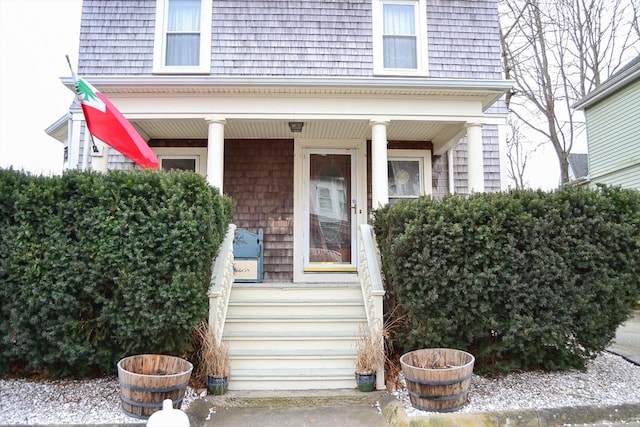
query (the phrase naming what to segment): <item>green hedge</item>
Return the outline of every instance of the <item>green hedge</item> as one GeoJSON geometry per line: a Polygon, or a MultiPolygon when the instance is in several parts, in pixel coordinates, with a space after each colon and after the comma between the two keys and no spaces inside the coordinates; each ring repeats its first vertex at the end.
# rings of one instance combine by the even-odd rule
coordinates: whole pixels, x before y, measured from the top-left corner
{"type": "Polygon", "coordinates": [[[405,351],[429,347],[449,347],[467,350],[475,355],[479,372],[504,372],[523,369],[549,369],[582,368],[587,360],[605,348],[614,336],[617,326],[628,318],[634,304],[640,297],[640,194],[636,191],[602,187],[595,190],[579,187],[565,187],[555,192],[527,191],[475,195],[468,198],[449,196],[438,202],[428,198],[388,206],[376,212],[374,224],[382,255],[390,302],[403,317],[397,328],[395,347],[405,351]]]}
{"type": "Polygon", "coordinates": [[[192,173],[169,173],[154,171],[122,172],[115,171],[105,174],[73,172],[50,178],[28,176],[11,170],[0,170],[0,281],[0,374],[12,369],[45,371],[53,375],[61,375],[114,372],[116,361],[127,355],[150,352],[155,353],[182,354],[188,347],[189,335],[197,323],[206,317],[208,308],[207,292],[212,261],[224,237],[231,215],[231,201],[206,184],[202,177],[192,173]]]}

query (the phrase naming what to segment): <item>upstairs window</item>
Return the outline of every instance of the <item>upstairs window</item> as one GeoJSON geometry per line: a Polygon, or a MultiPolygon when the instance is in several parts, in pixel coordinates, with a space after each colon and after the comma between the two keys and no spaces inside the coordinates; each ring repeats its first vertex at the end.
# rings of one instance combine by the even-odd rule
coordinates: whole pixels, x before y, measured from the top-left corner
{"type": "Polygon", "coordinates": [[[373,0],[374,56],[374,70],[376,74],[389,75],[427,75],[426,7],[425,0],[373,0]]]}
{"type": "Polygon", "coordinates": [[[165,63],[166,66],[200,66],[200,41],[201,5],[199,0],[169,0],[168,10],[166,40],[165,63]]]}
{"type": "Polygon", "coordinates": [[[154,56],[154,72],[159,73],[165,72],[178,73],[208,73],[210,69],[212,0],[158,0],[156,12],[156,26],[154,56]]]}
{"type": "Polygon", "coordinates": [[[403,4],[385,3],[383,6],[383,54],[384,68],[417,69],[416,11],[414,4],[403,4]]]}

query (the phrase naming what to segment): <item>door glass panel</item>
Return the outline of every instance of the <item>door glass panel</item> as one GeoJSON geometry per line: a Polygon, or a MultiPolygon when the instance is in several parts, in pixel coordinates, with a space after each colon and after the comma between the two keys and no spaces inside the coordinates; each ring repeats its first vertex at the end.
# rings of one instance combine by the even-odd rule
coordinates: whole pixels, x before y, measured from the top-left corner
{"type": "Polygon", "coordinates": [[[309,250],[308,259],[310,263],[325,263],[352,264],[352,258],[351,181],[351,154],[310,154],[309,162],[309,216],[308,220],[309,250]]]}

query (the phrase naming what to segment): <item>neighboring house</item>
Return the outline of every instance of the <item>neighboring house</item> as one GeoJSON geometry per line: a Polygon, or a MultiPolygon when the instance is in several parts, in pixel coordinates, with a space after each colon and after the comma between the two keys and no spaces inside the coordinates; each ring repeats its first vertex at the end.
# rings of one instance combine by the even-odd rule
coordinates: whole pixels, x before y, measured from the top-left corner
{"type": "MultiPolygon", "coordinates": [[[[254,386],[243,379],[262,378],[261,388],[341,388],[353,386],[353,336],[364,312],[378,303],[383,291],[360,292],[360,283],[379,273],[362,264],[364,244],[358,237],[359,226],[370,221],[373,209],[395,199],[500,190],[500,131],[505,111],[499,100],[512,85],[502,77],[497,0],[331,0],[327,1],[211,0],[84,0],[77,71],[111,100],[147,140],[165,169],[189,169],[206,176],[207,181],[234,199],[233,224],[254,232],[264,231],[264,284],[234,284],[229,304],[215,314],[224,339],[230,343],[233,359],[231,390],[254,386]],[[296,318],[313,331],[292,328],[296,301],[306,303],[296,318]],[[266,359],[271,360],[269,381],[254,369],[266,359]],[[255,317],[267,311],[257,303],[266,301],[279,312],[255,317]],[[269,351],[249,344],[266,340],[269,351]],[[365,301],[375,293],[378,302],[365,301]]],[[[79,108],[73,107],[68,115],[46,131],[65,144],[65,169],[88,169],[107,159],[102,148],[94,154],[79,108]]],[[[132,163],[111,149],[108,155],[108,169],[133,169],[132,163]]],[[[71,78],[62,79],[71,88],[71,78]]]]}
{"type": "Polygon", "coordinates": [[[584,153],[568,153],[569,171],[569,182],[574,184],[585,183],[588,179],[588,154],[584,153]]]}
{"type": "Polygon", "coordinates": [[[640,54],[608,79],[579,102],[573,108],[585,110],[589,164],[589,180],[591,185],[605,184],[640,190],[640,54]]]}

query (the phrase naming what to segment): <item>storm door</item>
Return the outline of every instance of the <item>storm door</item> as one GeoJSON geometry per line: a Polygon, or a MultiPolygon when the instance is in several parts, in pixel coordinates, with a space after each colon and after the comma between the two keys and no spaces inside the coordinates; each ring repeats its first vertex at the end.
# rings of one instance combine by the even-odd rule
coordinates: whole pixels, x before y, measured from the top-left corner
{"type": "Polygon", "coordinates": [[[356,214],[357,206],[355,181],[356,165],[356,157],[352,150],[338,149],[305,149],[304,164],[304,272],[343,272],[356,270],[356,214]]]}

